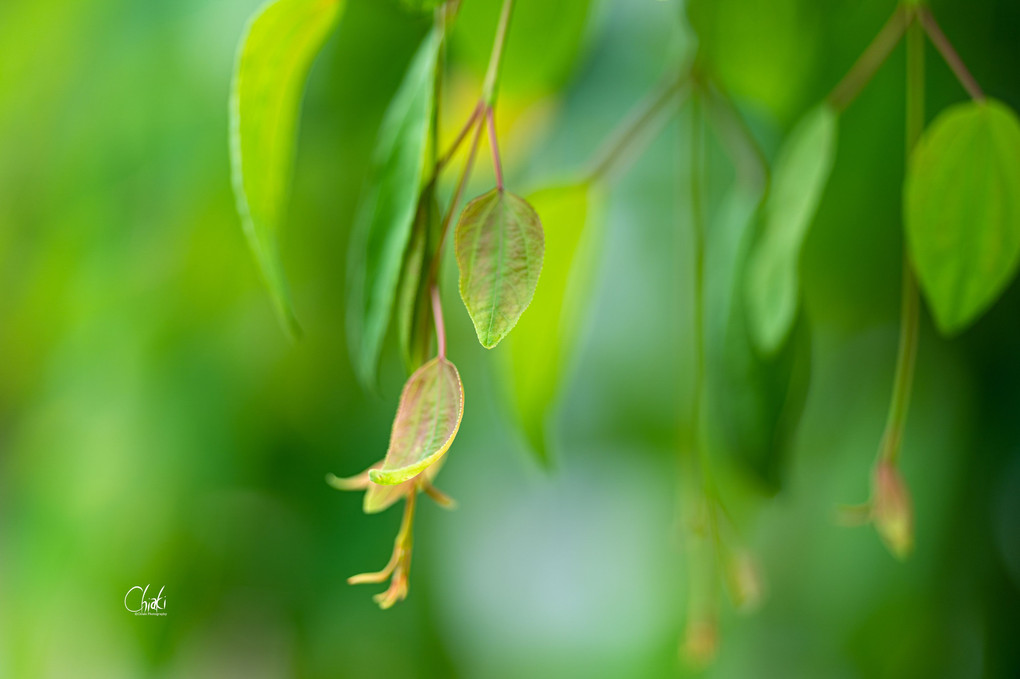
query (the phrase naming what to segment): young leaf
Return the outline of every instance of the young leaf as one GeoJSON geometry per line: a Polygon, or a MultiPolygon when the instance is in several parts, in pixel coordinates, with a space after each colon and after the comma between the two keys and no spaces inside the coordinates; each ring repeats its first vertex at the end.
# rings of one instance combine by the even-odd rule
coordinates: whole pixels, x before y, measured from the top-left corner
{"type": "Polygon", "coordinates": [[[435,255],[438,242],[440,220],[439,209],[432,191],[427,191],[419,203],[410,241],[402,268],[396,303],[396,322],[398,338],[404,359],[409,371],[416,369],[428,359],[432,335],[432,316],[430,292],[428,288],[430,271],[428,264],[435,255]]]}
{"type": "Polygon", "coordinates": [[[403,390],[391,434],[389,446],[382,467],[369,471],[369,479],[375,484],[394,485],[407,481],[441,459],[450,446],[458,430],[463,413],[464,395],[459,375],[454,365],[443,357],[436,357],[417,370],[408,380],[403,390]]]}
{"type": "Polygon", "coordinates": [[[749,324],[757,349],[765,355],[775,354],[784,343],[794,323],[799,302],[799,282],[798,266],[801,249],[817,209],[834,161],[837,136],[837,115],[824,103],[808,113],[794,129],[780,151],[775,164],[772,186],[763,210],[763,225],[748,262],[745,291],[749,324]]]}
{"type": "Polygon", "coordinates": [[[292,337],[299,332],[278,250],[278,238],[292,166],[301,98],[309,66],[338,20],[344,0],[278,0],[267,4],[249,21],[237,55],[229,108],[230,126],[230,149],[233,186],[244,229],[271,293],[277,313],[292,337]]]}
{"type": "Polygon", "coordinates": [[[440,37],[437,30],[432,30],[421,45],[387,111],[379,131],[370,181],[362,200],[349,251],[348,306],[347,323],[350,352],[359,378],[365,385],[374,383],[381,346],[391,318],[402,265],[416,213],[429,128],[433,107],[433,88],[440,37]]]}
{"type": "Polygon", "coordinates": [[[460,293],[474,324],[479,341],[486,348],[493,348],[511,331],[532,300],[542,267],[544,252],[544,236],[538,213],[523,199],[502,189],[495,189],[471,201],[465,208],[456,227],[456,252],[460,274],[460,293]]]}
{"type": "Polygon", "coordinates": [[[542,190],[529,196],[529,202],[545,216],[545,222],[552,227],[545,235],[545,262],[541,294],[537,296],[509,339],[508,382],[511,396],[521,427],[532,449],[543,464],[549,464],[550,460],[546,445],[546,426],[550,412],[560,391],[562,380],[570,362],[589,288],[595,241],[591,216],[596,198],[588,184],[576,184],[542,190]]]}
{"type": "Polygon", "coordinates": [[[934,121],[912,154],[905,186],[905,222],[912,261],[938,327],[947,336],[965,328],[990,307],[1015,275],[1020,256],[1020,125],[1014,113],[998,101],[972,101],[949,108],[934,121]]]}
{"type": "Polygon", "coordinates": [[[706,370],[706,420],[712,443],[754,473],[761,482],[774,489],[781,485],[785,448],[800,416],[806,393],[810,363],[810,340],[805,323],[796,323],[791,340],[774,356],[762,356],[755,349],[747,326],[742,284],[756,212],[760,198],[760,193],[738,188],[729,192],[706,234],[705,326],[706,370]]]}
{"type": "MultiPolygon", "coordinates": [[[[417,492],[415,485],[419,483],[420,475],[396,485],[384,485],[368,482],[363,502],[363,512],[367,514],[379,513],[388,508],[402,498],[413,492],[417,492]]],[[[442,466],[443,458],[426,468],[423,473],[426,483],[432,482],[442,466]]]]}

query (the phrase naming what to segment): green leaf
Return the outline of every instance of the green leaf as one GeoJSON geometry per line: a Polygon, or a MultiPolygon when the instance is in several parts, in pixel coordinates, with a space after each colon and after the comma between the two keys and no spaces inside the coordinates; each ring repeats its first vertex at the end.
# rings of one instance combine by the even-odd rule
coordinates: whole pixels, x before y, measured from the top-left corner
{"type": "Polygon", "coordinates": [[[941,114],[924,134],[912,156],[905,185],[905,222],[911,258],[939,329],[946,335],[962,331],[992,305],[1015,275],[1020,255],[1020,125],[1014,113],[998,101],[989,100],[955,105],[941,114]]]}
{"type": "Polygon", "coordinates": [[[795,321],[799,303],[799,256],[810,226],[813,220],[834,162],[837,137],[837,114],[825,104],[810,111],[794,129],[779,152],[774,168],[772,185],[763,210],[763,224],[750,256],[745,291],[749,324],[756,346],[761,353],[772,355],[782,347],[795,321]]]}
{"type": "Polygon", "coordinates": [[[776,489],[780,484],[788,442],[802,411],[810,370],[810,337],[805,323],[796,324],[790,341],[774,356],[763,356],[755,350],[747,324],[743,294],[743,279],[760,193],[738,188],[729,193],[706,233],[705,330],[706,364],[706,419],[711,445],[739,462],[767,486],[776,489]]]}
{"type": "Polygon", "coordinates": [[[416,369],[428,359],[431,346],[432,324],[431,296],[428,287],[430,283],[430,263],[436,254],[441,218],[434,194],[430,186],[419,202],[411,237],[402,268],[396,303],[396,317],[398,338],[404,359],[409,371],[416,369]]]}
{"type": "Polygon", "coordinates": [[[521,319],[509,340],[508,378],[511,400],[522,429],[532,449],[543,464],[551,463],[546,444],[546,427],[570,362],[589,291],[597,235],[591,218],[599,199],[588,184],[575,184],[541,190],[529,196],[529,202],[544,215],[546,224],[551,226],[545,237],[545,261],[541,293],[532,302],[527,315],[521,319]]]}
{"type": "Polygon", "coordinates": [[[463,414],[464,395],[460,377],[454,365],[443,357],[436,357],[417,370],[408,380],[403,390],[391,434],[390,443],[382,467],[369,471],[369,478],[374,484],[395,485],[411,479],[442,458],[450,446],[458,430],[463,414]]]}
{"type": "Polygon", "coordinates": [[[460,273],[460,293],[474,324],[479,341],[486,348],[493,348],[511,331],[532,300],[542,267],[544,248],[544,235],[538,214],[525,200],[502,189],[494,189],[470,202],[462,213],[456,229],[456,252],[460,273]]]}
{"type": "Polygon", "coordinates": [[[445,458],[442,458],[425,469],[423,473],[416,477],[395,485],[385,485],[369,482],[363,500],[363,513],[370,514],[381,512],[412,492],[417,492],[415,487],[419,482],[420,478],[424,475],[426,482],[431,483],[441,468],[445,458]]]}
{"type": "Polygon", "coordinates": [[[359,379],[366,385],[374,384],[381,346],[392,315],[399,279],[417,208],[430,123],[432,118],[434,81],[440,38],[438,31],[432,30],[421,45],[387,111],[379,131],[370,180],[361,203],[349,251],[348,305],[347,322],[349,348],[359,379]]]}
{"type": "Polygon", "coordinates": [[[299,332],[278,249],[278,234],[283,217],[293,161],[301,99],[309,67],[340,16],[344,0],[277,0],[263,6],[249,22],[237,54],[229,108],[232,175],[238,210],[247,236],[271,293],[277,313],[291,337],[299,332]]]}

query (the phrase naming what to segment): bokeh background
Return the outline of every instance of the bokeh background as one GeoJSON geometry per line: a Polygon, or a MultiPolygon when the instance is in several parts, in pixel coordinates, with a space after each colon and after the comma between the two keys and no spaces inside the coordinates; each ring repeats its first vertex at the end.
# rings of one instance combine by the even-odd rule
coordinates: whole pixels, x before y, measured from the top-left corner
{"type": "MultiPolygon", "coordinates": [[[[236,42],[258,0],[4,0],[0,5],[0,677],[664,677],[687,673],[677,654],[687,596],[675,505],[677,439],[692,384],[685,112],[610,190],[592,306],[555,427],[557,466],[551,475],[538,469],[507,414],[499,357],[479,348],[446,266],[450,350],[468,392],[465,420],[437,484],[461,502],[452,514],[425,503],[418,517],[410,599],[385,613],[371,602],[372,587],[349,587],[345,576],[383,566],[399,522],[399,509],[365,517],[358,497],[327,488],[325,473],[354,474],[382,456],[403,375],[395,350],[388,351],[380,393],[364,394],[353,378],[343,332],[346,244],[378,122],[428,22],[392,0],[349,0],[346,15],[310,73],[283,253],[306,337],[292,346],[279,328],[233,209],[227,153],[227,97],[236,42]],[[166,617],[134,617],[123,609],[128,588],[166,585],[166,617]]],[[[834,506],[863,500],[889,397],[898,330],[904,60],[902,46],[842,118],[837,164],[801,262],[806,319],[812,330],[812,369],[805,410],[774,495],[736,467],[719,463],[747,543],[760,555],[769,597],[755,616],[739,616],[723,601],[720,654],[706,677],[1015,677],[1020,675],[1020,294],[1016,283],[977,325],[952,342],[938,337],[926,315],[902,465],[917,502],[917,550],[906,564],[891,559],[871,529],[836,527],[834,506]]],[[[632,105],[694,45],[679,4],[655,0],[519,0],[499,112],[511,185],[524,193],[580,168],[632,105]]],[[[895,7],[891,0],[717,0],[726,20],[711,27],[712,62],[770,157],[797,117],[827,94],[895,7]]],[[[1020,5],[1013,0],[939,1],[932,7],[986,92],[1020,108],[1020,5]]],[[[499,9],[495,0],[465,0],[451,50],[448,129],[476,91],[499,9]]],[[[928,116],[965,94],[929,47],[928,116]]],[[[714,212],[734,175],[719,147],[710,147],[708,183],[714,212]]],[[[473,192],[492,181],[483,160],[473,192]]]]}

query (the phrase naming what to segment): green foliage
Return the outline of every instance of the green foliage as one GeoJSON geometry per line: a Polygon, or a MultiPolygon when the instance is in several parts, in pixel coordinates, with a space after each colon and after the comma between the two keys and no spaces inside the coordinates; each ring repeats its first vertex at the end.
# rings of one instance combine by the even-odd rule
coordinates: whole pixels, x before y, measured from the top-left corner
{"type": "Polygon", "coordinates": [[[300,105],[306,77],[312,62],[340,16],[345,0],[276,0],[267,4],[249,21],[237,55],[230,104],[230,142],[234,189],[245,232],[270,289],[277,312],[289,333],[295,336],[299,331],[279,253],[278,235],[283,218],[294,153],[300,105]]]}
{"type": "Polygon", "coordinates": [[[369,470],[369,478],[374,484],[395,485],[409,480],[440,460],[449,448],[459,428],[463,414],[464,394],[459,374],[454,365],[443,357],[436,357],[417,370],[408,380],[403,390],[393,425],[389,447],[381,468],[369,470]]]}
{"type": "Polygon", "coordinates": [[[745,289],[749,326],[758,350],[767,355],[775,354],[783,345],[795,321],[799,302],[799,260],[803,244],[816,212],[834,162],[837,138],[837,115],[831,108],[824,104],[810,111],[793,130],[777,156],[770,191],[763,208],[763,223],[750,256],[745,289]]]}
{"type": "Polygon", "coordinates": [[[397,289],[416,212],[433,108],[435,73],[440,41],[440,34],[433,29],[423,41],[387,111],[379,131],[370,183],[361,204],[349,251],[348,326],[349,346],[359,378],[365,384],[374,384],[381,346],[392,316],[397,289]]]}
{"type": "Polygon", "coordinates": [[[538,214],[525,200],[498,187],[473,200],[465,208],[456,227],[456,254],[460,272],[459,283],[461,296],[473,322],[479,341],[486,348],[492,349],[512,330],[532,300],[542,268],[544,251],[544,234],[538,214]]]}
{"type": "Polygon", "coordinates": [[[509,339],[509,352],[507,377],[511,398],[522,429],[532,449],[543,464],[550,464],[546,427],[574,351],[582,314],[589,296],[594,263],[595,243],[600,197],[591,185],[581,183],[541,190],[529,196],[528,201],[545,219],[545,251],[541,289],[509,339]]]}
{"type": "Polygon", "coordinates": [[[401,272],[395,312],[398,339],[406,365],[411,372],[427,360],[431,342],[433,321],[429,287],[432,261],[436,258],[441,222],[438,205],[434,196],[434,187],[428,186],[421,198],[401,272]]]}
{"type": "Polygon", "coordinates": [[[729,192],[706,234],[706,321],[705,325],[707,424],[713,449],[729,455],[774,490],[780,485],[785,451],[803,405],[810,369],[810,344],[806,324],[796,324],[792,339],[774,356],[763,357],[755,350],[746,319],[746,305],[742,294],[745,266],[760,198],[759,192],[737,187],[729,192]]]}
{"type": "Polygon", "coordinates": [[[957,333],[975,320],[998,298],[1015,274],[1020,257],[1020,127],[1015,114],[1001,103],[989,100],[968,102],[953,107],[940,114],[925,133],[911,159],[904,191],[904,214],[911,256],[921,285],[940,330],[945,334],[957,333]]]}

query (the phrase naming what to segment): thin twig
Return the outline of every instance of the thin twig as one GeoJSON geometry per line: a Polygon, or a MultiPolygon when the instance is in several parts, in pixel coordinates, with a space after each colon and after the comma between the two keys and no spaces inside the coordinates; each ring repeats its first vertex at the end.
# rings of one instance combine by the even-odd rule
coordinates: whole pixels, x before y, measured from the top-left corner
{"type": "Polygon", "coordinates": [[[483,103],[479,101],[469,118],[447,151],[437,162],[434,171],[434,176],[438,175],[453,157],[463,141],[476,122],[483,109],[483,103]]]}
{"type": "Polygon", "coordinates": [[[915,18],[913,12],[900,4],[889,19],[842,80],[836,86],[828,97],[829,104],[838,111],[844,110],[858,95],[863,88],[871,79],[901,39],[908,25],[915,18]]]}
{"type": "Polygon", "coordinates": [[[705,79],[702,88],[708,96],[708,102],[712,109],[713,115],[708,116],[709,122],[715,126],[732,158],[738,174],[746,183],[761,190],[769,183],[769,172],[767,160],[764,154],[732,99],[717,82],[705,79]]]}
{"type": "Polygon", "coordinates": [[[504,187],[500,155],[494,120],[494,112],[492,107],[488,107],[487,114],[488,130],[494,170],[497,187],[502,192],[504,187]]]}
{"type": "Polygon", "coordinates": [[[439,358],[445,358],[446,354],[446,338],[443,314],[439,292],[438,285],[433,284],[431,288],[431,297],[434,323],[436,332],[439,358]]]}
{"type": "Polygon", "coordinates": [[[633,150],[633,145],[646,129],[689,81],[689,72],[685,70],[678,75],[671,74],[649,95],[633,109],[595,154],[586,175],[590,181],[609,178],[627,152],[633,150]]]}
{"type": "Polygon", "coordinates": [[[937,49],[960,83],[972,98],[978,101],[984,100],[985,96],[982,89],[969,71],[948,39],[943,32],[929,9],[922,6],[919,11],[920,15],[920,21],[925,31],[937,49]]]}
{"type": "Polygon", "coordinates": [[[510,19],[512,12],[514,0],[504,0],[492,50],[483,86],[482,101],[490,107],[495,103],[496,92],[510,19]]]}

